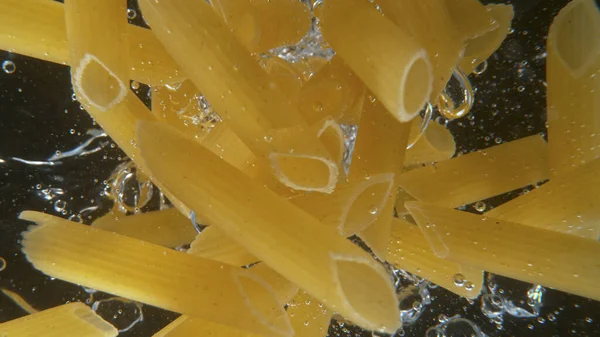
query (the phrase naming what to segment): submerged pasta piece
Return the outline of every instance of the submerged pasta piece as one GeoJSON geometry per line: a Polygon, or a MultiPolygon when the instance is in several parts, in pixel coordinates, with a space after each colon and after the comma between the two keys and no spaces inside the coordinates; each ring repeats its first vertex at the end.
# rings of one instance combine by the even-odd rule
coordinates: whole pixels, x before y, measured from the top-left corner
{"type": "Polygon", "coordinates": [[[512,5],[500,4],[488,4],[486,8],[498,26],[493,29],[480,36],[467,40],[463,58],[460,62],[460,68],[464,73],[469,74],[473,72],[479,65],[485,61],[498,49],[509,33],[511,27],[511,23],[514,17],[514,11],[512,5]]]}
{"type": "Polygon", "coordinates": [[[392,234],[389,242],[387,258],[389,262],[398,268],[417,275],[438,285],[462,297],[473,299],[479,296],[482,289],[483,281],[483,270],[459,264],[455,262],[438,257],[432,251],[425,237],[417,225],[414,225],[400,219],[395,218],[392,223],[392,234]]]}
{"type": "Polygon", "coordinates": [[[208,227],[201,232],[191,244],[190,249],[186,252],[189,254],[217,261],[231,265],[240,266],[248,265],[259,261],[259,259],[252,255],[244,248],[231,239],[220,229],[216,226],[213,225],[208,227]]]}
{"type": "Polygon", "coordinates": [[[600,78],[597,73],[600,68],[600,10],[594,0],[574,0],[561,10],[552,23],[548,34],[546,67],[547,81],[547,111],[550,173],[556,177],[600,156],[600,123],[598,119],[600,108],[598,97],[600,89],[600,78]]]}
{"type": "Polygon", "coordinates": [[[476,38],[498,27],[499,25],[494,19],[488,8],[487,8],[478,0],[444,0],[449,13],[452,20],[463,40],[476,38]]]}
{"type": "Polygon", "coordinates": [[[440,162],[434,165],[413,170],[400,175],[400,186],[408,193],[420,201],[453,208],[497,195],[547,179],[549,175],[547,164],[547,154],[546,143],[540,135],[535,135],[498,145],[481,151],[471,153],[440,162]]]}
{"type": "Polygon", "coordinates": [[[410,168],[420,164],[429,164],[449,159],[453,156],[456,150],[456,144],[453,136],[447,128],[434,121],[429,122],[424,132],[419,136],[417,135],[421,132],[423,120],[420,118],[415,118],[412,123],[410,131],[410,135],[409,139],[413,139],[418,138],[414,144],[406,150],[404,166],[410,168]]]}
{"type": "Polygon", "coordinates": [[[317,220],[243,174],[191,140],[182,137],[172,130],[157,123],[141,122],[137,130],[137,141],[146,162],[155,176],[168,187],[177,191],[177,195],[211,223],[223,230],[226,234],[284,277],[294,282],[330,308],[340,313],[360,326],[392,332],[400,326],[399,313],[393,287],[383,267],[377,264],[368,254],[338,235],[336,231],[321,225],[317,220]]]}
{"type": "Polygon", "coordinates": [[[600,289],[597,285],[600,274],[600,262],[597,257],[600,253],[600,242],[570,235],[519,224],[432,205],[413,202],[406,205],[421,229],[432,249],[437,256],[483,269],[487,271],[523,281],[554,288],[566,292],[600,301],[600,289]]]}
{"type": "Polygon", "coordinates": [[[366,85],[396,119],[403,121],[409,121],[419,113],[429,98],[432,91],[433,74],[431,65],[423,46],[415,42],[411,36],[404,32],[376,9],[375,5],[363,0],[330,0],[322,2],[320,21],[324,37],[330,43],[337,53],[366,85]]]}
{"type": "Polygon", "coordinates": [[[272,288],[266,281],[241,269],[155,245],[41,213],[26,211],[19,218],[39,223],[24,234],[23,251],[28,259],[36,268],[53,277],[169,310],[203,318],[267,336],[290,336],[289,322],[272,288]]]}
{"type": "Polygon", "coordinates": [[[92,226],[96,228],[131,237],[162,246],[167,247],[176,247],[188,244],[193,241],[197,233],[189,219],[174,208],[165,210],[157,211],[127,216],[120,214],[109,213],[98,219],[93,222],[92,226]]]}
{"type": "Polygon", "coordinates": [[[303,291],[300,291],[289,304],[287,310],[292,325],[295,333],[294,337],[326,337],[332,316],[332,312],[325,307],[315,299],[303,291]]]}
{"type": "Polygon", "coordinates": [[[113,337],[119,334],[118,330],[99,316],[90,308],[82,303],[76,302],[59,306],[45,310],[0,324],[0,335],[8,337],[36,337],[40,336],[51,337],[78,336],[85,337],[113,337]]]}
{"type": "Polygon", "coordinates": [[[234,32],[239,41],[250,51],[254,53],[266,52],[279,46],[296,44],[308,32],[310,25],[310,18],[308,7],[300,1],[290,0],[258,0],[250,1],[228,0],[216,0],[211,2],[216,12],[221,15],[226,23],[234,32]]]}
{"type": "MultiPolygon", "coordinates": [[[[60,64],[71,65],[65,22],[64,5],[56,1],[36,0],[4,0],[0,5],[0,29],[3,33],[0,37],[0,48],[28,56],[60,64]]],[[[133,80],[151,85],[177,82],[185,79],[176,64],[152,34],[149,30],[131,25],[126,26],[129,49],[129,57],[131,64],[130,75],[133,80]]]]}
{"type": "Polygon", "coordinates": [[[596,196],[600,187],[600,158],[592,161],[566,173],[558,176],[541,186],[487,212],[486,216],[536,227],[579,236],[596,240],[600,238],[600,201],[596,196]]]}
{"type": "Polygon", "coordinates": [[[9,290],[8,289],[0,288],[0,290],[3,294],[9,298],[22,309],[29,314],[31,314],[39,312],[39,311],[29,304],[26,300],[22,298],[19,294],[9,290]]]}
{"type": "Polygon", "coordinates": [[[261,337],[258,335],[252,334],[224,325],[208,321],[196,317],[192,317],[185,315],[183,315],[178,318],[153,335],[152,337],[182,337],[199,336],[222,337],[261,337]]]}

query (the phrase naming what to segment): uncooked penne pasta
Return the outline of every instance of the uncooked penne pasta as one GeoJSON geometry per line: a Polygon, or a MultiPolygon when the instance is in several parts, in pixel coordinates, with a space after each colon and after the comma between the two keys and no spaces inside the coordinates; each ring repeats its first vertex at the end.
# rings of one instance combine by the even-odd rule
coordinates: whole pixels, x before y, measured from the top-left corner
{"type": "Polygon", "coordinates": [[[296,44],[308,32],[311,22],[308,7],[300,1],[292,0],[258,0],[250,1],[228,0],[214,0],[212,4],[216,12],[221,15],[226,23],[233,31],[241,43],[253,53],[266,52],[277,47],[296,44]]]}
{"type": "Polygon", "coordinates": [[[394,215],[395,193],[393,192],[397,187],[395,183],[390,193],[390,195],[380,211],[379,216],[368,226],[359,233],[357,234],[360,238],[380,260],[386,260],[387,251],[391,230],[392,219],[394,215]]]}
{"type": "Polygon", "coordinates": [[[485,61],[498,49],[509,33],[514,15],[514,11],[512,5],[502,4],[488,4],[486,8],[498,26],[480,36],[467,40],[463,58],[460,62],[460,68],[464,73],[469,74],[473,72],[479,65],[485,61]]]}
{"type": "Polygon", "coordinates": [[[392,332],[400,326],[398,309],[393,287],[383,267],[379,265],[365,252],[343,238],[333,229],[323,226],[315,219],[229,165],[201,146],[190,140],[179,135],[173,130],[157,123],[140,122],[137,129],[137,141],[145,161],[155,176],[169,188],[177,191],[178,197],[189,203],[196,212],[206,218],[210,224],[217,226],[235,241],[283,276],[297,284],[331,309],[338,312],[355,323],[366,328],[392,332]],[[176,172],[171,164],[177,162],[176,172]],[[280,224],[283,218],[286,223],[285,227],[280,224]],[[359,295],[369,293],[368,298],[359,295]]]}
{"type": "Polygon", "coordinates": [[[59,306],[45,310],[0,324],[0,335],[8,337],[36,337],[40,336],[51,337],[77,336],[86,337],[113,337],[119,334],[118,330],[113,326],[105,321],[92,310],[83,303],[76,302],[59,306]]]}
{"type": "Polygon", "coordinates": [[[23,250],[28,260],[39,270],[53,277],[103,291],[165,309],[209,320],[267,336],[289,336],[291,329],[281,306],[270,285],[260,278],[241,269],[116,234],[41,213],[26,211],[21,214],[20,219],[37,222],[39,225],[24,233],[23,250]]]}
{"type": "Polygon", "coordinates": [[[446,160],[452,158],[456,150],[456,144],[453,136],[447,128],[434,121],[430,121],[424,132],[419,137],[418,135],[421,131],[423,120],[420,118],[415,118],[412,123],[410,131],[410,135],[409,139],[414,139],[418,136],[418,140],[409,148],[406,151],[404,165],[407,168],[411,168],[417,165],[428,164],[446,160]]]}
{"type": "Polygon", "coordinates": [[[400,188],[399,188],[397,192],[395,206],[395,210],[396,214],[400,217],[409,213],[407,209],[405,208],[404,204],[408,201],[416,201],[412,196],[400,188]]]}
{"type": "Polygon", "coordinates": [[[597,240],[600,238],[600,201],[595,197],[600,187],[600,159],[596,159],[588,163],[557,177],[553,178],[545,184],[487,212],[486,216],[536,227],[597,240]]]}
{"type": "Polygon", "coordinates": [[[410,171],[399,176],[399,183],[402,189],[418,200],[424,202],[453,208],[494,196],[545,180],[549,177],[546,143],[540,135],[534,135],[457,157],[428,166],[410,171]]]}
{"type": "Polygon", "coordinates": [[[432,91],[433,73],[427,54],[423,47],[414,41],[413,37],[404,32],[376,9],[375,5],[366,0],[329,0],[324,2],[320,9],[321,28],[325,39],[330,43],[337,53],[366,85],[394,117],[403,122],[409,121],[420,112],[429,98],[432,91]]]}
{"type": "Polygon", "coordinates": [[[267,282],[272,288],[277,301],[283,306],[290,302],[299,291],[299,287],[295,284],[286,279],[280,274],[275,271],[264,263],[258,263],[245,270],[250,274],[255,275],[267,282]]]}
{"type": "Polygon", "coordinates": [[[437,256],[515,279],[554,288],[558,290],[597,300],[600,300],[600,289],[597,285],[600,274],[600,263],[597,258],[600,253],[600,242],[565,234],[478,215],[437,206],[413,202],[406,205],[421,229],[432,249],[437,256]]]}
{"type": "Polygon", "coordinates": [[[417,275],[438,285],[462,297],[473,299],[479,296],[482,289],[483,281],[483,270],[461,265],[455,262],[438,257],[433,253],[425,237],[418,226],[396,218],[392,221],[392,234],[389,242],[387,258],[394,266],[401,269],[417,275]]]}
{"type": "Polygon", "coordinates": [[[460,34],[454,25],[443,0],[376,0],[385,16],[389,18],[405,32],[415,37],[416,41],[424,47],[428,55],[433,68],[433,82],[430,101],[435,101],[445,87],[462,55],[464,47],[460,34]]]}
{"type": "Polygon", "coordinates": [[[295,333],[294,337],[323,337],[327,336],[332,314],[329,310],[315,299],[303,291],[300,291],[289,304],[287,310],[292,325],[295,333]]]}
{"type": "Polygon", "coordinates": [[[478,0],[444,0],[445,3],[452,20],[463,40],[472,39],[482,35],[498,27],[500,25],[494,21],[494,19],[488,9],[478,0]]]}
{"type": "Polygon", "coordinates": [[[227,326],[204,320],[196,317],[192,317],[185,315],[183,315],[178,318],[153,335],[153,337],[181,337],[200,336],[223,337],[260,337],[260,336],[253,334],[227,326]]]}
{"type": "Polygon", "coordinates": [[[600,79],[597,75],[600,67],[600,10],[594,0],[574,0],[562,9],[553,21],[548,34],[546,70],[547,78],[547,107],[549,159],[551,174],[556,177],[600,156],[600,124],[598,117],[600,110],[598,95],[600,88],[600,79]]]}
{"type": "MultiPolygon", "coordinates": [[[[17,0],[5,0],[0,5],[0,48],[13,52],[60,64],[70,65],[69,48],[67,41],[65,22],[64,5],[56,1],[36,0],[21,1],[17,0]]],[[[131,79],[151,85],[180,82],[184,78],[178,67],[166,51],[149,30],[131,25],[127,25],[127,35],[129,47],[130,73],[131,79]]]]}
{"type": "Polygon", "coordinates": [[[191,244],[190,248],[186,253],[196,256],[209,259],[236,266],[245,266],[259,261],[260,260],[251,254],[244,248],[231,239],[218,227],[213,225],[206,228],[201,232],[191,244]]]}
{"type": "Polygon", "coordinates": [[[7,289],[1,288],[0,289],[0,290],[3,294],[9,298],[22,309],[29,314],[31,314],[39,312],[40,311],[36,309],[32,306],[24,299],[18,294],[14,292],[7,289]]]}
{"type": "Polygon", "coordinates": [[[175,207],[170,209],[127,216],[111,212],[98,219],[93,222],[92,227],[131,237],[165,247],[177,247],[191,243],[194,239],[197,233],[194,227],[188,218],[180,213],[175,207]]]}

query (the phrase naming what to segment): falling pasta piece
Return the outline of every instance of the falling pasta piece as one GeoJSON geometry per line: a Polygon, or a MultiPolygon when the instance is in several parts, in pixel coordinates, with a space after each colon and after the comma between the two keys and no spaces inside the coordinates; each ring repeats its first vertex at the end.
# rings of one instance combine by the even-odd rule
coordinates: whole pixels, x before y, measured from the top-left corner
{"type": "Polygon", "coordinates": [[[545,184],[533,190],[497,207],[486,213],[486,216],[568,234],[575,235],[596,240],[600,238],[600,200],[595,196],[600,188],[600,159],[596,159],[564,174],[553,178],[545,184]]]}
{"type": "Polygon", "coordinates": [[[158,245],[166,247],[177,247],[191,243],[194,239],[197,233],[189,219],[181,214],[177,209],[173,208],[167,210],[157,211],[127,216],[120,214],[109,213],[98,219],[93,222],[92,227],[127,236],[158,245]]]}
{"type": "Polygon", "coordinates": [[[420,201],[453,208],[497,195],[539,182],[549,177],[547,162],[547,154],[546,143],[541,136],[535,135],[499,145],[480,151],[467,154],[429,166],[413,170],[400,175],[400,186],[413,197],[420,201]]]}
{"type": "Polygon", "coordinates": [[[376,9],[375,5],[363,0],[329,0],[324,2],[320,9],[320,22],[324,37],[330,43],[337,53],[366,85],[394,117],[403,122],[409,121],[419,113],[429,98],[432,90],[433,77],[431,64],[423,47],[414,41],[413,37],[404,32],[376,9]]]}
{"type": "Polygon", "coordinates": [[[445,87],[453,72],[455,67],[463,53],[463,45],[458,31],[454,25],[443,0],[376,0],[385,16],[389,18],[405,32],[413,36],[426,50],[433,67],[433,85],[429,101],[435,101],[445,87]]]}
{"type": "Polygon", "coordinates": [[[76,302],[59,306],[45,310],[0,324],[0,336],[13,337],[39,337],[37,336],[52,337],[76,336],[85,337],[110,337],[117,336],[119,333],[115,327],[105,321],[92,310],[84,304],[76,302]]]}
{"type": "MultiPolygon", "coordinates": [[[[456,144],[453,136],[447,128],[434,121],[430,121],[425,130],[414,144],[414,145],[407,149],[405,156],[404,167],[411,168],[417,165],[426,164],[442,161],[452,158],[456,150],[456,144]]],[[[415,139],[421,131],[423,120],[420,118],[415,118],[412,123],[411,128],[411,135],[408,139],[415,139]]]]}
{"type": "Polygon", "coordinates": [[[296,44],[308,32],[310,25],[310,15],[307,6],[300,1],[290,0],[261,0],[249,1],[227,0],[217,0],[211,2],[215,10],[224,20],[233,31],[241,43],[253,53],[266,52],[276,47],[296,44]]]}
{"type": "Polygon", "coordinates": [[[461,265],[455,262],[437,257],[432,251],[425,237],[418,226],[411,224],[399,219],[394,219],[392,223],[392,232],[387,255],[388,261],[396,267],[417,275],[442,287],[462,297],[473,299],[478,297],[482,289],[483,281],[483,270],[461,265]]]}
{"type": "Polygon", "coordinates": [[[32,306],[24,299],[18,294],[14,292],[7,289],[1,288],[0,287],[0,291],[9,298],[22,309],[29,314],[31,314],[39,312],[40,311],[36,309],[32,306]]]}
{"type": "Polygon", "coordinates": [[[555,176],[565,173],[600,156],[600,124],[598,117],[600,110],[598,95],[600,88],[600,79],[597,75],[600,64],[600,10],[593,0],[574,0],[562,9],[553,21],[548,34],[546,70],[547,78],[547,111],[550,173],[555,176]]]}
{"type": "Polygon", "coordinates": [[[200,233],[191,244],[190,248],[186,253],[196,256],[209,259],[236,266],[245,266],[259,261],[260,260],[251,254],[244,248],[231,239],[220,229],[216,226],[209,226],[200,233]]]}
{"type": "Polygon", "coordinates": [[[422,231],[436,256],[460,263],[480,268],[487,271],[519,280],[554,288],[558,290],[597,300],[600,300],[600,289],[597,285],[600,274],[600,263],[597,258],[600,253],[600,242],[501,220],[422,203],[412,202],[406,205],[422,231]]]}
{"type": "Polygon", "coordinates": [[[210,320],[267,336],[289,336],[289,322],[283,318],[284,312],[269,284],[260,278],[241,269],[224,265],[218,262],[204,259],[84,225],[36,212],[26,211],[19,218],[40,224],[24,233],[23,250],[28,260],[39,270],[53,277],[169,310],[210,320]]]}
{"type": "Polygon", "coordinates": [[[478,0],[444,0],[451,18],[459,33],[463,40],[472,39],[483,35],[499,27],[499,24],[494,19],[488,8],[487,8],[478,0]]]}
{"type": "Polygon", "coordinates": [[[486,33],[480,36],[467,40],[463,58],[460,62],[460,68],[464,73],[469,74],[473,72],[480,64],[484,62],[498,49],[509,33],[514,15],[514,11],[512,5],[498,4],[490,4],[485,7],[491,15],[493,19],[497,24],[497,27],[486,33]]]}
{"type": "Polygon", "coordinates": [[[392,332],[400,326],[399,313],[393,287],[383,267],[375,262],[368,254],[338,235],[335,230],[321,225],[318,221],[229,165],[195,142],[181,136],[171,129],[156,123],[140,122],[137,131],[137,141],[145,161],[155,176],[168,187],[177,190],[177,195],[212,224],[219,227],[231,238],[280,274],[297,284],[331,309],[340,313],[357,324],[366,328],[392,332]],[[283,218],[286,226],[281,226],[283,218]],[[365,292],[369,294],[368,298],[364,297],[365,292]]]}
{"type": "Polygon", "coordinates": [[[294,298],[288,306],[287,310],[290,320],[295,332],[295,337],[323,337],[327,336],[330,323],[332,316],[331,312],[315,299],[301,290],[294,298]]]}

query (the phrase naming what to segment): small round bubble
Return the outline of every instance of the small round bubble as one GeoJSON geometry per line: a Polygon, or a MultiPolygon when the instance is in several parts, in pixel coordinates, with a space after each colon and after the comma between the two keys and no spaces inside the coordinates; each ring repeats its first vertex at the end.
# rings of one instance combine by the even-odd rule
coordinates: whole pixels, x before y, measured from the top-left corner
{"type": "Polygon", "coordinates": [[[8,60],[4,60],[6,61],[3,61],[2,66],[3,71],[7,74],[13,74],[16,70],[16,66],[13,61],[8,60]]]}

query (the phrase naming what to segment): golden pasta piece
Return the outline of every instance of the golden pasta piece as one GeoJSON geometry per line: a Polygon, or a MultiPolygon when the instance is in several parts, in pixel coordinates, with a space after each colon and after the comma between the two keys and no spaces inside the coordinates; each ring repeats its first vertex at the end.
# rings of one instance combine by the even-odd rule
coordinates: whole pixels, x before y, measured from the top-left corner
{"type": "Polygon", "coordinates": [[[123,236],[37,212],[24,211],[19,218],[39,223],[24,234],[23,251],[30,262],[40,271],[57,278],[169,310],[209,320],[267,336],[290,336],[289,322],[271,286],[264,280],[241,269],[123,236]]]}
{"type": "Polygon", "coordinates": [[[9,298],[22,309],[29,314],[31,314],[39,312],[40,311],[36,309],[32,306],[24,299],[18,294],[7,289],[1,288],[0,287],[0,291],[9,298]]]}
{"type": "Polygon", "coordinates": [[[277,301],[283,306],[290,302],[299,291],[299,287],[282,276],[264,263],[258,263],[247,269],[246,270],[251,274],[255,275],[264,280],[271,286],[275,294],[277,301]]]}
{"type": "MultiPolygon", "coordinates": [[[[390,191],[389,196],[385,204],[383,205],[379,215],[374,222],[361,231],[358,235],[377,257],[382,260],[386,260],[387,251],[391,230],[392,219],[394,214],[395,194],[394,189],[390,191]]],[[[392,187],[396,189],[396,184],[392,187]]]]}
{"type": "Polygon", "coordinates": [[[288,306],[287,310],[290,320],[295,332],[295,337],[323,337],[327,336],[330,323],[333,314],[325,307],[315,299],[303,291],[300,291],[288,306]]]}
{"type": "Polygon", "coordinates": [[[546,143],[540,135],[534,135],[457,157],[428,166],[410,171],[399,176],[399,183],[402,189],[418,200],[424,202],[453,208],[511,191],[549,178],[546,143]]]}
{"type": "Polygon", "coordinates": [[[512,5],[498,4],[489,4],[486,8],[498,26],[480,36],[467,40],[463,58],[460,62],[460,68],[464,73],[469,74],[473,72],[478,66],[489,58],[499,47],[509,33],[514,15],[514,11],[512,5]]]}
{"type": "Polygon", "coordinates": [[[478,297],[482,289],[483,281],[483,270],[462,265],[455,262],[437,257],[432,251],[425,237],[418,226],[399,219],[394,219],[392,223],[392,234],[389,242],[387,258],[389,262],[396,266],[396,267],[417,275],[438,285],[462,297],[473,299],[478,297]]]}
{"type": "Polygon", "coordinates": [[[325,38],[338,54],[365,84],[395,118],[403,122],[411,120],[421,111],[431,94],[433,78],[432,67],[423,46],[415,42],[413,37],[404,32],[376,9],[374,5],[365,0],[325,0],[320,10],[321,27],[325,38]]]}
{"type": "Polygon", "coordinates": [[[454,25],[443,0],[376,0],[385,16],[389,18],[405,32],[414,37],[426,50],[433,68],[433,85],[429,101],[434,101],[445,87],[462,55],[464,46],[458,31],[454,25]]]}
{"type": "Polygon", "coordinates": [[[395,206],[395,211],[398,216],[402,216],[408,214],[408,210],[404,207],[405,202],[410,201],[416,201],[412,196],[400,188],[399,188],[397,192],[395,206]]]}
{"type": "Polygon", "coordinates": [[[409,148],[406,150],[404,166],[410,168],[419,165],[432,163],[446,160],[452,158],[456,150],[456,144],[453,136],[447,128],[434,121],[430,121],[424,132],[418,136],[421,131],[423,120],[420,118],[415,118],[412,123],[410,131],[410,135],[409,139],[414,139],[418,137],[417,141],[409,148]]]}
{"type": "Polygon", "coordinates": [[[93,222],[92,226],[96,228],[127,236],[158,245],[166,247],[177,247],[191,243],[194,239],[197,233],[189,219],[183,215],[175,208],[165,210],[157,211],[127,216],[123,214],[116,214],[112,212],[107,214],[93,222]]]}
{"type": "MultiPolygon", "coordinates": [[[[260,63],[268,74],[271,80],[275,82],[286,98],[294,105],[298,104],[301,89],[303,82],[303,76],[300,69],[295,65],[276,56],[273,56],[266,59],[261,59],[260,63]]],[[[307,123],[311,124],[310,119],[307,123]]]]}
{"type": "Polygon", "coordinates": [[[91,309],[82,303],[75,302],[59,306],[45,310],[0,324],[0,335],[8,337],[36,337],[40,336],[51,337],[77,336],[86,337],[110,337],[117,336],[119,333],[117,329],[105,321],[91,309]]]}
{"type": "Polygon", "coordinates": [[[345,135],[340,124],[331,118],[326,118],[313,125],[313,128],[318,138],[329,153],[332,158],[338,165],[338,170],[341,172],[343,168],[342,163],[344,159],[346,149],[345,144],[345,135]]]}
{"type": "MultiPolygon", "coordinates": [[[[64,5],[56,1],[36,0],[21,1],[17,0],[5,0],[0,5],[0,29],[3,33],[0,37],[0,49],[8,50],[12,52],[60,64],[71,65],[65,22],[64,5]]],[[[131,25],[127,25],[127,35],[129,47],[130,73],[131,79],[151,85],[178,82],[184,79],[183,74],[179,71],[177,66],[170,56],[149,30],[131,25]]]]}
{"type": "Polygon", "coordinates": [[[356,76],[339,56],[335,56],[327,63],[313,76],[302,86],[300,93],[300,111],[309,123],[315,123],[326,117],[330,117],[340,123],[347,124],[358,124],[366,95],[366,88],[362,81],[356,76]]]}
{"type": "Polygon", "coordinates": [[[193,255],[209,259],[236,266],[245,266],[259,261],[259,259],[252,255],[244,248],[231,239],[220,229],[216,226],[212,225],[204,229],[196,238],[192,243],[187,253],[193,255]]]}
{"type": "Polygon", "coordinates": [[[292,0],[258,0],[250,1],[228,0],[216,0],[211,2],[215,10],[233,31],[240,42],[253,53],[265,52],[280,46],[295,44],[309,31],[311,18],[307,6],[300,1],[292,0]]]}
{"type": "Polygon", "coordinates": [[[593,0],[574,0],[562,9],[553,21],[548,34],[546,67],[547,81],[547,107],[549,158],[551,173],[554,177],[565,173],[600,156],[600,123],[597,118],[600,113],[598,94],[600,90],[600,79],[597,75],[600,68],[600,10],[593,0]]]}
{"type": "Polygon", "coordinates": [[[481,36],[490,31],[498,27],[499,25],[494,19],[488,8],[487,8],[478,0],[444,0],[451,18],[454,24],[463,40],[472,39],[481,36]]]}
{"type": "Polygon", "coordinates": [[[600,238],[600,201],[595,197],[600,187],[600,158],[592,161],[564,174],[552,179],[544,185],[518,197],[487,212],[486,216],[536,227],[592,239],[596,240],[600,238]]]}
{"type": "Polygon", "coordinates": [[[600,274],[600,263],[597,258],[600,253],[600,242],[501,220],[431,205],[413,202],[406,205],[421,229],[432,249],[437,256],[515,279],[554,288],[558,290],[597,300],[600,300],[600,289],[597,285],[600,274]]]}
{"type": "Polygon", "coordinates": [[[216,323],[208,321],[196,317],[192,317],[185,315],[183,315],[178,318],[153,335],[153,337],[182,337],[199,336],[222,337],[261,337],[254,334],[250,334],[244,331],[216,323]]]}
{"type": "Polygon", "coordinates": [[[155,176],[168,187],[177,191],[177,195],[212,224],[218,226],[231,238],[280,274],[297,284],[331,309],[340,313],[357,324],[366,328],[393,332],[400,326],[399,313],[393,287],[384,269],[362,250],[338,235],[334,229],[323,226],[315,219],[229,165],[207,150],[194,142],[179,135],[171,129],[156,123],[141,122],[137,129],[137,140],[145,161],[155,176]],[[283,218],[286,226],[281,226],[283,218]]]}

